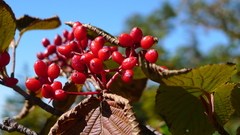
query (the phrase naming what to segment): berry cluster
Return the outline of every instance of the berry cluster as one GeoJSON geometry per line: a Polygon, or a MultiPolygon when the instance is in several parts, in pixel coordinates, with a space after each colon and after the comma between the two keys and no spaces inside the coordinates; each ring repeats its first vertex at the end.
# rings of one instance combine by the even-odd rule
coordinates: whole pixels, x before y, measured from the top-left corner
{"type": "MultiPolygon", "coordinates": [[[[0,72],[2,72],[4,67],[8,65],[10,61],[10,56],[8,52],[6,51],[4,51],[4,52],[0,54],[0,72]]],[[[3,83],[5,85],[9,87],[11,87],[17,84],[18,83],[18,79],[17,79],[13,77],[9,77],[5,74],[2,74],[2,78],[1,76],[0,79],[3,83]]]]}
{"type": "Polygon", "coordinates": [[[108,42],[103,36],[99,36],[91,40],[88,37],[88,33],[87,28],[79,22],[75,22],[72,27],[71,31],[63,30],[63,36],[57,35],[54,39],[54,44],[51,44],[47,38],[43,38],[42,43],[46,50],[43,52],[38,52],[37,55],[38,60],[35,62],[34,67],[35,72],[38,78],[31,78],[26,81],[26,86],[29,90],[34,91],[41,89],[43,97],[48,98],[59,100],[63,99],[67,94],[74,94],[62,90],[62,85],[59,81],[54,81],[60,74],[61,71],[69,76],[74,83],[79,84],[84,84],[87,78],[93,77],[102,89],[109,89],[110,86],[115,78],[119,75],[121,75],[122,80],[127,83],[131,82],[134,76],[133,68],[138,65],[138,61],[137,56],[136,49],[140,48],[148,50],[145,54],[145,59],[154,64],[157,61],[158,55],[157,51],[153,49],[149,49],[155,44],[154,38],[151,36],[147,36],[143,37],[143,33],[141,29],[136,27],[131,30],[130,34],[124,33],[120,34],[118,38],[119,44],[117,45],[126,48],[125,55],[119,52],[117,46],[105,46],[106,42],[108,42]],[[104,62],[110,59],[119,64],[119,67],[115,69],[105,69],[104,62]],[[115,72],[111,79],[107,80],[106,74],[110,72],[115,72]]]}

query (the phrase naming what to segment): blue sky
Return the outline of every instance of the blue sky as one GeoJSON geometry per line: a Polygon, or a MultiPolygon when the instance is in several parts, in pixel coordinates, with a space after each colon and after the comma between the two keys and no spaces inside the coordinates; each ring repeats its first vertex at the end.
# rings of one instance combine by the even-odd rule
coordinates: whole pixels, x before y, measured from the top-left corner
{"type": "MultiPolygon", "coordinates": [[[[166,0],[154,0],[148,1],[144,0],[132,1],[127,0],[115,1],[107,0],[103,1],[91,0],[87,0],[83,1],[79,0],[72,0],[66,1],[54,0],[44,1],[36,0],[32,1],[28,0],[5,0],[11,7],[17,18],[25,14],[42,18],[52,17],[54,15],[58,15],[62,22],[69,21],[79,21],[83,23],[89,23],[93,25],[103,29],[108,32],[114,35],[119,35],[123,30],[126,18],[130,17],[132,14],[139,13],[143,15],[148,15],[155,9],[159,7],[161,3],[166,0]]],[[[25,74],[29,77],[34,76],[33,68],[33,64],[36,60],[36,52],[45,50],[41,44],[42,37],[46,37],[53,41],[54,36],[57,34],[61,34],[63,29],[67,29],[70,30],[70,27],[62,23],[61,27],[53,30],[41,30],[29,31],[24,34],[17,49],[16,76],[21,80],[23,80],[25,74]],[[28,72],[24,74],[23,72],[26,67],[23,66],[26,65],[29,70],[28,72]]],[[[208,51],[211,47],[217,43],[225,43],[229,41],[225,37],[220,31],[216,31],[207,33],[202,29],[200,28],[196,31],[200,35],[198,38],[200,43],[204,47],[200,48],[204,51],[208,51]]],[[[164,47],[170,50],[174,50],[174,49],[190,40],[189,36],[186,31],[180,26],[167,37],[162,40],[164,47]]],[[[3,106],[5,99],[16,93],[12,90],[2,86],[0,86],[0,111],[3,106]]],[[[170,1],[175,7],[177,2],[173,0],[170,1]]],[[[1,111],[0,114],[1,117],[1,111]]]]}

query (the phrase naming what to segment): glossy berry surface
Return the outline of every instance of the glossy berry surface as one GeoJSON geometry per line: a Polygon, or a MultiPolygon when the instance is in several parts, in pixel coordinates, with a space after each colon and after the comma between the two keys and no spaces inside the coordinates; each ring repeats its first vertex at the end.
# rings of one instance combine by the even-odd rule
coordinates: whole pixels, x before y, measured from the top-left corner
{"type": "Polygon", "coordinates": [[[38,80],[33,78],[29,78],[25,83],[27,89],[31,91],[38,91],[42,86],[41,82],[38,80]]]}
{"type": "Polygon", "coordinates": [[[67,95],[64,90],[60,89],[58,89],[54,91],[54,95],[53,99],[57,100],[61,100],[65,98],[67,95]]]}
{"type": "Polygon", "coordinates": [[[87,32],[85,27],[83,26],[79,26],[75,28],[77,29],[74,30],[74,37],[79,41],[80,41],[86,38],[87,36],[87,32]]]}
{"type": "Polygon", "coordinates": [[[150,62],[153,63],[155,63],[157,61],[158,57],[158,53],[155,49],[151,49],[147,51],[145,55],[145,59],[150,62]]]}
{"type": "Polygon", "coordinates": [[[49,65],[48,70],[47,72],[49,77],[52,79],[53,79],[57,78],[60,74],[60,67],[55,63],[51,63],[53,64],[49,65]]]}
{"type": "Polygon", "coordinates": [[[85,74],[78,72],[74,72],[73,74],[72,72],[71,78],[74,83],[79,84],[84,84],[85,80],[86,82],[86,78],[85,74]]]}
{"type": "Polygon", "coordinates": [[[41,60],[45,58],[42,52],[37,52],[37,54],[36,55],[39,60],[41,60]]]}
{"type": "Polygon", "coordinates": [[[101,46],[105,46],[104,45],[106,42],[105,38],[101,36],[99,36],[95,38],[94,41],[95,42],[99,43],[101,46]]]}
{"type": "Polygon", "coordinates": [[[8,52],[6,51],[1,54],[0,55],[0,67],[4,67],[9,64],[10,60],[10,56],[8,52]]]}
{"type": "Polygon", "coordinates": [[[133,39],[130,35],[126,33],[124,33],[120,34],[120,36],[118,38],[120,44],[124,47],[130,47],[134,44],[134,40],[133,39]]]}
{"type": "Polygon", "coordinates": [[[143,33],[141,29],[137,27],[135,27],[130,31],[130,35],[133,39],[134,40],[134,44],[139,43],[140,43],[141,39],[142,39],[143,33]]]}
{"type": "Polygon", "coordinates": [[[42,87],[42,96],[46,98],[53,98],[55,93],[52,87],[48,84],[43,84],[42,87]]]}
{"type": "Polygon", "coordinates": [[[103,48],[103,45],[98,42],[92,41],[90,45],[90,50],[97,59],[98,55],[98,51],[102,48],[103,48]]]}
{"type": "Polygon", "coordinates": [[[83,26],[81,25],[83,24],[78,21],[74,22],[74,23],[72,27],[73,33],[75,30],[78,26],[83,26]]]}
{"type": "Polygon", "coordinates": [[[54,39],[54,44],[57,45],[61,45],[62,44],[62,40],[61,36],[57,34],[54,39]]]}
{"type": "Polygon", "coordinates": [[[127,70],[127,69],[131,69],[135,67],[137,63],[137,58],[135,57],[129,57],[125,59],[124,59],[121,65],[122,65],[122,69],[127,70]]]}
{"type": "Polygon", "coordinates": [[[80,59],[83,64],[89,64],[90,62],[94,57],[95,56],[91,53],[84,53],[81,57],[80,59]]]}
{"type": "Polygon", "coordinates": [[[52,83],[51,86],[53,89],[53,90],[62,89],[62,83],[58,81],[56,81],[52,83]]]}
{"type": "Polygon", "coordinates": [[[121,79],[126,83],[130,83],[132,81],[134,74],[135,73],[131,70],[125,70],[122,74],[122,75],[121,79]]]}
{"type": "Polygon", "coordinates": [[[43,38],[42,40],[42,44],[45,48],[46,47],[49,45],[50,45],[50,43],[49,39],[45,38],[43,38]]]}
{"type": "Polygon", "coordinates": [[[103,65],[102,61],[98,58],[93,58],[90,62],[90,67],[91,71],[97,74],[99,74],[103,69],[103,65]]]}
{"type": "Polygon", "coordinates": [[[4,82],[6,86],[11,87],[17,84],[18,83],[18,79],[17,79],[13,77],[8,77],[10,78],[6,78],[4,81],[4,82]]]}
{"type": "Polygon", "coordinates": [[[111,50],[107,47],[103,47],[105,48],[101,48],[98,52],[98,58],[102,60],[106,60],[110,57],[111,53],[111,50]]]}
{"type": "Polygon", "coordinates": [[[74,69],[80,72],[84,71],[85,69],[85,65],[81,62],[80,58],[82,57],[79,55],[74,55],[72,59],[71,60],[71,64],[74,69]]]}
{"type": "Polygon", "coordinates": [[[37,76],[41,77],[45,77],[48,76],[48,66],[41,60],[37,60],[34,64],[34,70],[37,76]]]}
{"type": "Polygon", "coordinates": [[[120,52],[116,51],[115,50],[112,54],[112,59],[116,62],[121,65],[123,60],[124,60],[124,58],[120,52]]]}
{"type": "Polygon", "coordinates": [[[68,41],[70,41],[74,40],[74,35],[73,31],[69,31],[68,34],[68,38],[67,36],[68,41]]]}
{"type": "Polygon", "coordinates": [[[61,54],[65,56],[69,56],[72,50],[72,47],[68,45],[60,45],[59,47],[58,45],[57,51],[61,54]]]}
{"type": "Polygon", "coordinates": [[[146,36],[142,38],[140,44],[143,49],[148,49],[152,47],[154,43],[154,40],[152,36],[146,36]]]}

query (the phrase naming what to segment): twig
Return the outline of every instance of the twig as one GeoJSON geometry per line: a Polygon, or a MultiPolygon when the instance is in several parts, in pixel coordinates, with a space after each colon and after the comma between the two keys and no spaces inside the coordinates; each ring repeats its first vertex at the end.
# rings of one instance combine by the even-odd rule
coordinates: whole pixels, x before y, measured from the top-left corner
{"type": "Polygon", "coordinates": [[[24,126],[19,124],[8,117],[5,117],[3,120],[3,124],[0,124],[0,129],[4,130],[8,132],[16,132],[14,131],[22,133],[26,135],[37,135],[39,134],[34,131],[28,128],[24,127],[24,126]]]}
{"type": "Polygon", "coordinates": [[[15,91],[22,95],[26,100],[28,100],[33,103],[37,105],[48,112],[54,115],[60,116],[64,113],[54,108],[43,102],[40,98],[31,96],[27,94],[24,90],[23,90],[18,86],[16,85],[12,87],[15,91]]]}
{"type": "Polygon", "coordinates": [[[14,43],[12,46],[12,64],[11,77],[14,77],[15,68],[16,62],[16,48],[18,45],[22,36],[23,35],[19,35],[19,37],[15,45],[14,43]]]}

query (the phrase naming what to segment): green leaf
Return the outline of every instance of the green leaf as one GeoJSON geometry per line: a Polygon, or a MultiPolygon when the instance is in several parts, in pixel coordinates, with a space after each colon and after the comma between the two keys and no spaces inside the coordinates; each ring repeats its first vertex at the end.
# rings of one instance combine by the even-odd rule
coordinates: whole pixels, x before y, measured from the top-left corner
{"type": "MultiPolygon", "coordinates": [[[[192,69],[187,72],[171,73],[163,75],[161,74],[156,75],[152,75],[154,79],[158,78],[157,82],[161,82],[158,92],[156,96],[156,105],[157,112],[166,122],[169,127],[169,130],[174,134],[193,134],[197,135],[206,134],[212,134],[215,130],[213,124],[217,122],[221,127],[230,119],[230,115],[233,115],[234,110],[231,104],[230,95],[236,84],[232,83],[227,83],[230,79],[231,76],[237,72],[236,65],[231,63],[215,65],[208,65],[203,67],[192,69]],[[214,95],[214,99],[208,98],[212,95],[214,95]],[[208,107],[214,107],[210,112],[208,107]],[[209,104],[213,101],[213,105],[209,104]],[[210,115],[214,112],[213,116],[210,115]],[[200,100],[207,100],[203,101],[200,100]]],[[[159,71],[155,69],[154,71],[159,71]]]]}
{"type": "Polygon", "coordinates": [[[58,16],[55,15],[55,16],[48,18],[44,19],[36,18],[38,17],[33,17],[26,15],[23,16],[17,19],[17,28],[20,32],[20,36],[21,35],[25,32],[31,30],[39,30],[50,29],[54,29],[60,26],[61,24],[61,22],[58,16]]]}
{"type": "Polygon", "coordinates": [[[0,0],[0,54],[6,50],[10,44],[14,37],[16,29],[16,21],[15,16],[11,8],[11,7],[2,0],[0,0]]]}

